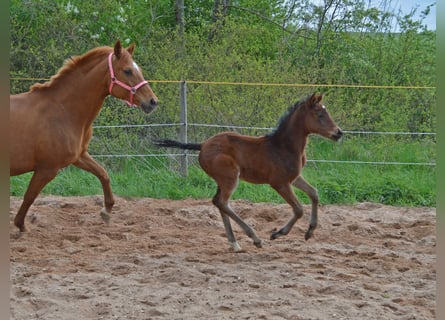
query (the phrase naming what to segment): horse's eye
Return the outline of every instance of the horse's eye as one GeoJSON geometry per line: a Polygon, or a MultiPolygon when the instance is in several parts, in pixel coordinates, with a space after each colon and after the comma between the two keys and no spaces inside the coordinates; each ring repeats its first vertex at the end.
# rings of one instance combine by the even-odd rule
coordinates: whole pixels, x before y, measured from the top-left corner
{"type": "Polygon", "coordinates": [[[130,69],[124,69],[124,71],[125,75],[130,76],[132,75],[132,70],[130,69]]]}

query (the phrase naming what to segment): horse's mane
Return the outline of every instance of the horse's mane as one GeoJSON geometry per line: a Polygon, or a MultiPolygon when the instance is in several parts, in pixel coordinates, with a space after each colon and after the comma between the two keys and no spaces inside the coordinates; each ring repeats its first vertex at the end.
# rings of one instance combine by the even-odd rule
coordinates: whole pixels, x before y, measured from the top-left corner
{"type": "Polygon", "coordinates": [[[287,125],[291,116],[293,115],[295,111],[299,109],[301,105],[305,104],[309,98],[307,98],[303,100],[300,100],[296,102],[288,108],[287,112],[284,113],[280,118],[277,126],[272,132],[267,134],[266,136],[272,136],[283,130],[287,125]]]}
{"type": "Polygon", "coordinates": [[[100,57],[109,53],[113,50],[111,47],[103,46],[102,47],[98,47],[91,50],[82,55],[77,56],[73,56],[65,60],[63,66],[59,69],[57,73],[50,78],[50,80],[44,83],[37,83],[33,84],[30,88],[31,91],[48,88],[52,86],[59,81],[69,74],[83,65],[88,61],[93,60],[97,57],[100,57]]]}

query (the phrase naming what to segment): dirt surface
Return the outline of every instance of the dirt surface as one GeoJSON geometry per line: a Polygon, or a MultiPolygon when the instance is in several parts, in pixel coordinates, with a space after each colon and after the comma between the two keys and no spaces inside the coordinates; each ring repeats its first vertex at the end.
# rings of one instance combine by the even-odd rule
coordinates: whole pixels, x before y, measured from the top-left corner
{"type": "Polygon", "coordinates": [[[77,319],[348,319],[435,319],[436,295],[436,212],[435,208],[401,208],[369,203],[346,206],[329,205],[320,207],[319,224],[312,239],[304,242],[304,234],[308,225],[309,207],[305,206],[306,214],[295,226],[289,235],[270,242],[270,233],[290,219],[291,211],[287,205],[256,204],[245,201],[233,201],[232,206],[249,224],[253,225],[263,242],[263,249],[256,248],[239,227],[233,224],[242,252],[235,254],[226,239],[220,215],[209,201],[197,200],[170,201],[166,200],[117,198],[115,210],[110,224],[105,226],[99,215],[102,196],[80,197],[40,196],[31,208],[26,221],[29,232],[20,234],[12,222],[21,202],[20,198],[10,197],[10,265],[11,281],[10,304],[11,319],[77,319]]]}

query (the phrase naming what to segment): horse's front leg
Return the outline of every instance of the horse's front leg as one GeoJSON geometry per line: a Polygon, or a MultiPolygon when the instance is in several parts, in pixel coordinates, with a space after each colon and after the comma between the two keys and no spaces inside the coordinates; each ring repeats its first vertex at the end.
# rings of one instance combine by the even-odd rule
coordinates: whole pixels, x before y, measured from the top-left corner
{"type": "Polygon", "coordinates": [[[101,211],[101,216],[105,223],[109,223],[111,211],[114,204],[115,203],[113,195],[110,184],[110,179],[108,174],[104,168],[100,165],[90,156],[88,152],[84,152],[81,156],[73,165],[93,174],[100,180],[103,189],[104,195],[104,207],[101,211]]]}
{"type": "Polygon", "coordinates": [[[316,188],[312,186],[300,175],[293,183],[293,185],[301,190],[307,194],[311,200],[312,208],[310,224],[308,229],[305,235],[305,241],[312,237],[313,232],[317,226],[318,222],[318,214],[319,196],[316,188]]]}
{"type": "Polygon", "coordinates": [[[276,185],[271,185],[293,209],[293,215],[289,221],[282,228],[277,231],[273,232],[271,236],[271,241],[283,235],[287,235],[290,231],[296,222],[303,214],[303,208],[296,197],[290,184],[286,184],[276,185]]]}

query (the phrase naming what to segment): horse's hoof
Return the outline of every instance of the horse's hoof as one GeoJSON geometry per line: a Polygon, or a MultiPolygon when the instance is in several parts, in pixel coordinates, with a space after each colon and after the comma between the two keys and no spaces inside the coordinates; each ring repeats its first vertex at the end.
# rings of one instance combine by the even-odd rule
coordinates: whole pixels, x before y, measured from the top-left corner
{"type": "Polygon", "coordinates": [[[317,226],[310,226],[307,231],[305,235],[305,239],[306,241],[311,238],[316,227],[317,226]]]}
{"type": "Polygon", "coordinates": [[[14,221],[14,225],[18,228],[20,232],[26,232],[28,231],[27,228],[26,228],[24,223],[22,223],[14,221]]]}
{"type": "Polygon", "coordinates": [[[281,230],[274,232],[271,234],[270,240],[274,240],[281,236],[282,236],[281,230]]]}
{"type": "Polygon", "coordinates": [[[236,242],[232,243],[231,244],[233,248],[234,252],[241,252],[242,250],[242,249],[238,243],[239,242],[234,241],[236,242]]]}
{"type": "Polygon", "coordinates": [[[254,241],[254,245],[258,248],[262,248],[262,241],[260,240],[255,242],[254,241]]]}
{"type": "Polygon", "coordinates": [[[111,217],[110,212],[109,214],[105,208],[102,208],[100,214],[100,215],[102,219],[105,223],[106,224],[108,225],[110,221],[111,217]]]}

